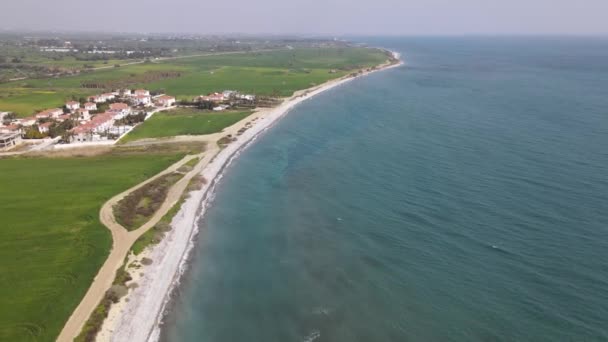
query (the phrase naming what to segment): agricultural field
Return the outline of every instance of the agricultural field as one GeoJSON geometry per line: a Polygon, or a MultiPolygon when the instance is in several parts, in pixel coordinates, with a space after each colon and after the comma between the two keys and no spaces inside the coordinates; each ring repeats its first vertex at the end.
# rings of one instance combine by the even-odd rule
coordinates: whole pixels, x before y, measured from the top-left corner
{"type": "Polygon", "coordinates": [[[212,112],[191,108],[180,108],[173,110],[160,112],[153,115],[152,117],[141,124],[123,138],[120,142],[124,143],[147,138],[158,138],[185,135],[201,135],[219,132],[226,127],[230,126],[235,123],[252,114],[252,111],[219,112],[212,112]]]}
{"type": "Polygon", "coordinates": [[[41,109],[60,106],[69,98],[95,94],[114,88],[127,87],[131,88],[144,87],[153,91],[167,93],[175,96],[180,100],[189,100],[194,96],[227,89],[259,95],[278,96],[289,96],[294,92],[347,74],[352,71],[365,67],[377,65],[385,61],[387,57],[383,51],[375,49],[343,47],[305,48],[259,52],[253,52],[182,58],[157,61],[89,72],[78,75],[59,78],[35,79],[16,81],[0,84],[0,111],[14,111],[20,116],[27,116],[41,109]]]}
{"type": "Polygon", "coordinates": [[[0,159],[0,210],[2,217],[0,228],[0,285],[3,290],[0,300],[0,341],[54,341],[67,319],[81,300],[97,271],[108,256],[111,245],[111,234],[99,221],[99,211],[104,202],[113,196],[156,174],[183,157],[183,153],[158,153],[125,149],[128,153],[112,153],[88,157],[20,158],[0,159]]]}

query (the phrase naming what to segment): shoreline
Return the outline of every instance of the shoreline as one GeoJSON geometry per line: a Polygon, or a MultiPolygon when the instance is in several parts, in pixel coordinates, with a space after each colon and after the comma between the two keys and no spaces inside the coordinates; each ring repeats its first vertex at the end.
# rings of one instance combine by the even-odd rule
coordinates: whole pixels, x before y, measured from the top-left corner
{"type": "Polygon", "coordinates": [[[198,221],[204,214],[214,196],[215,188],[223,176],[223,171],[239,156],[242,151],[256,141],[258,137],[275,124],[300,103],[326,91],[372,73],[398,67],[404,64],[398,53],[390,51],[396,63],[388,61],[371,70],[329,81],[314,87],[296,92],[275,108],[265,109],[256,112],[257,118],[254,124],[235,140],[221,149],[203,169],[200,174],[209,181],[200,189],[190,192],[178,212],[173,218],[171,224],[172,228],[159,244],[149,247],[137,257],[130,255],[128,265],[135,261],[140,264],[143,258],[151,259],[152,263],[130,272],[136,274],[130,284],[138,285],[112,307],[97,337],[97,341],[157,341],[161,336],[162,321],[175,289],[179,286],[180,280],[188,265],[189,256],[195,241],[194,237],[198,234],[198,221]]]}

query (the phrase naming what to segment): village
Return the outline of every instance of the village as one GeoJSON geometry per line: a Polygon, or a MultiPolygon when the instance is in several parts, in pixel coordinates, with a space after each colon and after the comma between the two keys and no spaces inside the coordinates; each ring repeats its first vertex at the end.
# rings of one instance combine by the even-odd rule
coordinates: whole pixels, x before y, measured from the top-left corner
{"type": "Polygon", "coordinates": [[[67,148],[74,146],[82,146],[100,144],[112,144],[128,133],[136,126],[149,118],[157,112],[174,108],[178,105],[196,107],[215,112],[222,112],[238,106],[254,106],[256,102],[256,95],[242,94],[236,91],[228,90],[195,97],[192,101],[183,101],[177,102],[175,97],[165,94],[155,94],[146,89],[121,89],[114,91],[91,96],[87,98],[73,99],[65,103],[64,107],[43,110],[30,117],[18,118],[14,113],[6,112],[0,112],[0,152],[8,152],[19,150],[20,145],[41,149],[53,146],[67,148]]]}

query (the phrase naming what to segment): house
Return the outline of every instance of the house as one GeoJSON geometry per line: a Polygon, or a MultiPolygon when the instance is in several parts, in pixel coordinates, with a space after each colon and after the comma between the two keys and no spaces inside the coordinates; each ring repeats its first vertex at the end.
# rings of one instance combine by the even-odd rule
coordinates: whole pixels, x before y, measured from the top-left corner
{"type": "Polygon", "coordinates": [[[77,120],[84,121],[89,121],[91,118],[91,116],[88,110],[84,109],[79,109],[75,112],[77,115],[77,120]]]}
{"type": "Polygon", "coordinates": [[[166,95],[163,95],[159,96],[154,98],[154,99],[157,105],[163,107],[169,107],[174,105],[176,101],[175,97],[166,95]]]}
{"type": "Polygon", "coordinates": [[[113,93],[105,93],[101,95],[101,96],[105,97],[106,101],[112,100],[116,98],[116,94],[112,92],[113,93]]]}
{"type": "Polygon", "coordinates": [[[47,122],[38,125],[38,130],[39,132],[44,134],[49,132],[49,129],[52,124],[52,122],[47,122]]]}
{"type": "Polygon", "coordinates": [[[101,139],[101,134],[108,132],[114,124],[114,113],[105,112],[107,113],[98,114],[93,117],[90,121],[80,125],[72,129],[71,131],[73,135],[71,138],[71,142],[83,142],[99,140],[101,139]]]}
{"type": "Polygon", "coordinates": [[[70,101],[65,104],[65,105],[68,110],[73,111],[74,111],[80,108],[80,103],[75,101],[70,101]]]}
{"type": "Polygon", "coordinates": [[[225,99],[228,99],[238,94],[237,93],[237,92],[233,90],[224,90],[222,93],[225,99]]]}
{"type": "Polygon", "coordinates": [[[129,105],[125,103],[114,103],[109,105],[109,112],[113,113],[115,119],[121,119],[125,117],[126,116],[131,114],[131,109],[129,105]]]}
{"type": "Polygon", "coordinates": [[[132,94],[132,93],[131,89],[123,89],[121,92],[123,97],[131,96],[132,94]]]}
{"type": "Polygon", "coordinates": [[[97,110],[97,106],[96,103],[92,102],[88,102],[84,104],[84,109],[89,111],[93,111],[97,110]]]}
{"type": "Polygon", "coordinates": [[[35,115],[35,118],[38,119],[53,118],[57,118],[62,115],[64,114],[62,109],[58,108],[53,108],[55,109],[48,109],[41,112],[35,115]]]}
{"type": "Polygon", "coordinates": [[[22,132],[22,130],[18,124],[10,124],[12,125],[4,126],[0,126],[0,133],[17,133],[21,134],[22,132]]]}
{"type": "Polygon", "coordinates": [[[103,103],[109,100],[108,99],[104,94],[100,94],[102,95],[97,95],[91,96],[87,99],[91,102],[98,103],[103,103]]]}
{"type": "Polygon", "coordinates": [[[18,132],[8,132],[6,133],[0,133],[0,151],[5,151],[10,149],[18,145],[22,142],[21,134],[18,132]]]}
{"type": "Polygon", "coordinates": [[[17,119],[16,122],[21,125],[25,127],[29,127],[34,125],[36,123],[37,119],[34,117],[27,117],[25,118],[17,119]]]}
{"type": "Polygon", "coordinates": [[[146,96],[150,96],[150,92],[148,90],[142,89],[138,89],[134,91],[134,96],[138,96],[142,95],[146,96]]]}
{"type": "Polygon", "coordinates": [[[142,105],[147,106],[151,104],[151,97],[148,95],[137,95],[132,98],[132,102],[136,105],[142,105]]]}
{"type": "MultiPolygon", "coordinates": [[[[65,121],[69,119],[71,119],[72,115],[71,113],[67,113],[69,114],[64,114],[58,117],[57,120],[57,121],[61,122],[65,121]]],[[[82,110],[81,108],[80,110],[82,110]]]]}
{"type": "Polygon", "coordinates": [[[211,102],[218,103],[223,102],[226,100],[225,96],[221,93],[213,93],[206,96],[199,96],[196,100],[196,101],[203,102],[211,102]]]}
{"type": "Polygon", "coordinates": [[[255,100],[255,95],[245,94],[240,94],[236,95],[236,98],[240,100],[253,101],[255,100]]]}

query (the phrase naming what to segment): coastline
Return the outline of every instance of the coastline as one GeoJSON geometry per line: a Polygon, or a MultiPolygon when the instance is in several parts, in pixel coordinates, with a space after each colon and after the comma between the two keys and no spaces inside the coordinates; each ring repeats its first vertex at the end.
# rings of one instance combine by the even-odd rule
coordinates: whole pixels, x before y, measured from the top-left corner
{"type": "Polygon", "coordinates": [[[297,105],[323,92],[372,73],[397,67],[404,64],[398,53],[390,52],[396,62],[389,61],[373,69],[326,82],[318,86],[297,92],[274,108],[260,110],[254,114],[257,118],[254,124],[235,140],[218,152],[200,173],[208,182],[200,189],[191,192],[171,222],[172,228],[160,243],[148,248],[137,257],[130,256],[128,265],[145,257],[153,261],[150,265],[138,268],[130,273],[136,273],[131,284],[138,284],[120,302],[112,306],[110,313],[97,337],[97,341],[155,341],[159,339],[164,313],[174,290],[179,284],[179,280],[187,267],[188,256],[194,244],[194,237],[198,232],[198,220],[201,218],[213,197],[216,185],[221,180],[224,169],[239,156],[240,152],[255,141],[257,137],[271,127],[297,105]]]}

